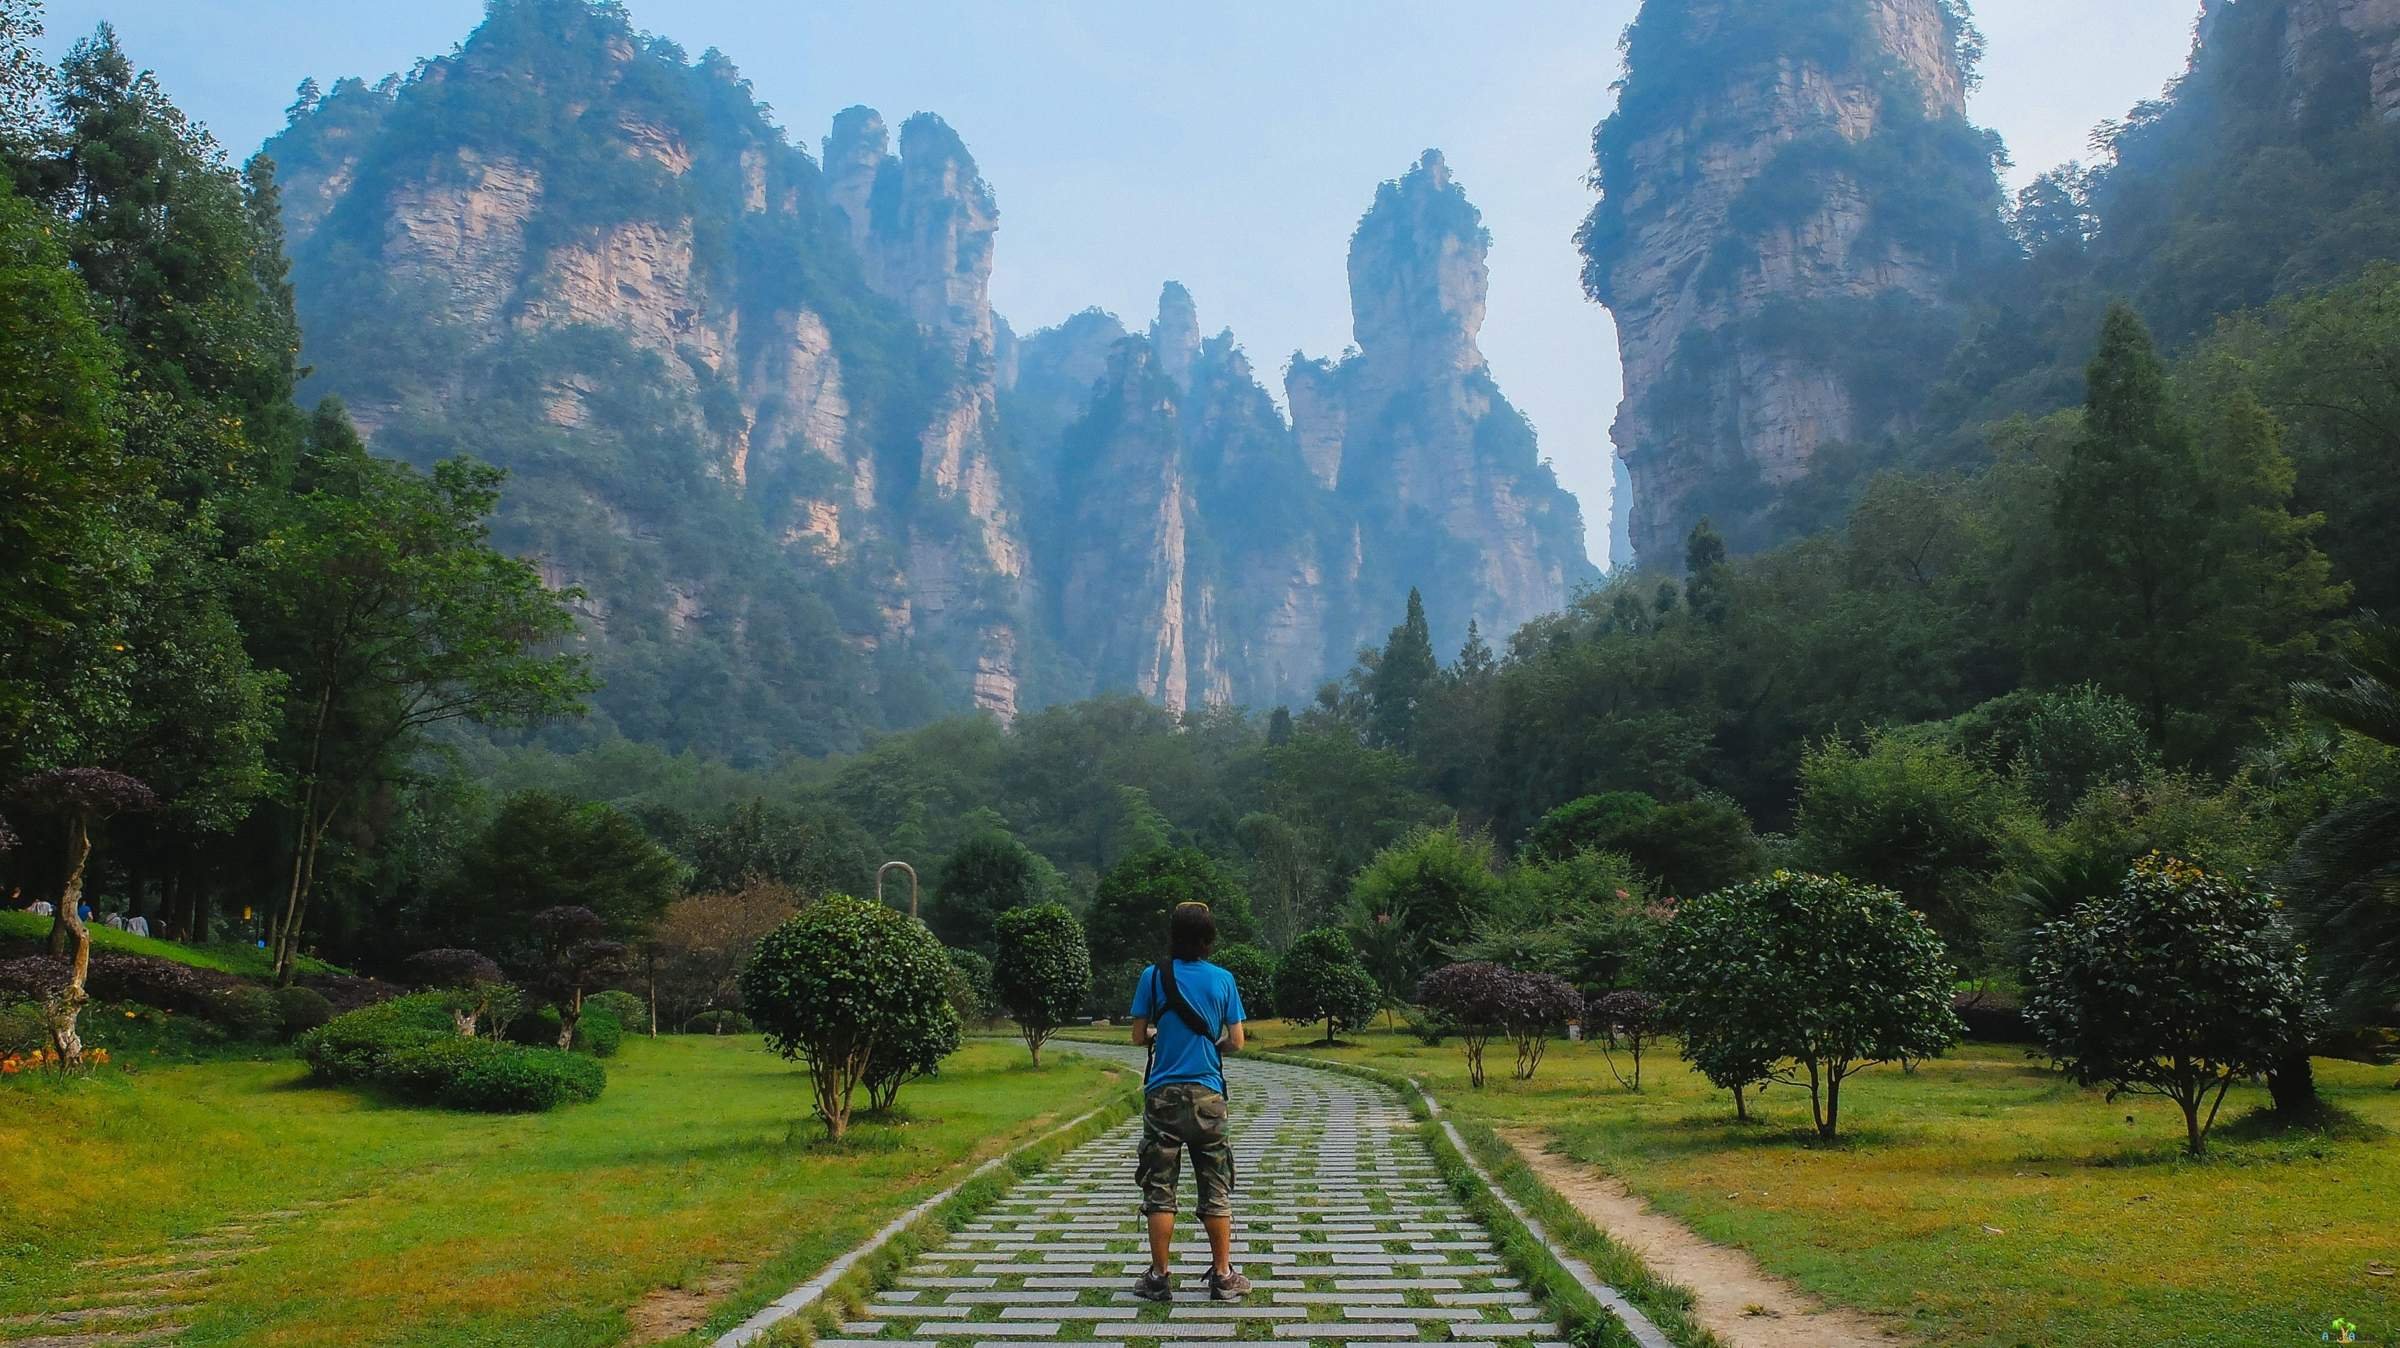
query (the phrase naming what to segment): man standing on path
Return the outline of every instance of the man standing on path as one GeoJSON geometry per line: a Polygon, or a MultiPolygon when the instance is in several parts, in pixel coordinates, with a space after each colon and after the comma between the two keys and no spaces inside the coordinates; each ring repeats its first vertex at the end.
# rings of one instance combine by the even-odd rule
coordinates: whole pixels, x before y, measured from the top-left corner
{"type": "Polygon", "coordinates": [[[1152,1263],[1135,1287],[1135,1295],[1151,1301],[1171,1301],[1174,1284],[1169,1269],[1182,1152],[1189,1150],[1199,1196],[1197,1209],[1211,1245],[1212,1268],[1206,1280],[1213,1301],[1237,1301],[1251,1289],[1249,1280],[1231,1267],[1233,1158],[1225,1133],[1227,1108],[1221,1053],[1243,1048],[1245,1015],[1233,977],[1207,959],[1217,939],[1213,917],[1206,904],[1180,903],[1170,916],[1170,958],[1146,969],[1138,982],[1131,1010],[1133,1043],[1152,1050],[1145,1082],[1144,1130],[1137,1167],[1152,1263]]]}

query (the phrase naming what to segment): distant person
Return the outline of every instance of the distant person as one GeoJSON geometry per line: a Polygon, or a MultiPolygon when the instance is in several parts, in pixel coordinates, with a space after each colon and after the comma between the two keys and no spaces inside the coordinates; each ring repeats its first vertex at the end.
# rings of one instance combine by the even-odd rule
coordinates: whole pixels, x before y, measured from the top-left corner
{"type": "Polygon", "coordinates": [[[1232,975],[1207,959],[1217,939],[1213,917],[1206,904],[1187,901],[1170,915],[1170,958],[1146,969],[1138,982],[1131,1008],[1133,1042],[1152,1051],[1145,1079],[1144,1129],[1137,1167],[1151,1255],[1150,1267],[1137,1281],[1134,1294],[1149,1301],[1171,1301],[1175,1284],[1169,1270],[1182,1153],[1189,1150],[1198,1196],[1197,1211],[1209,1239],[1213,1264],[1206,1280],[1212,1301],[1239,1301],[1252,1287],[1248,1279],[1230,1265],[1234,1160],[1226,1135],[1227,1105],[1222,1053],[1243,1048],[1245,1013],[1232,975]]]}

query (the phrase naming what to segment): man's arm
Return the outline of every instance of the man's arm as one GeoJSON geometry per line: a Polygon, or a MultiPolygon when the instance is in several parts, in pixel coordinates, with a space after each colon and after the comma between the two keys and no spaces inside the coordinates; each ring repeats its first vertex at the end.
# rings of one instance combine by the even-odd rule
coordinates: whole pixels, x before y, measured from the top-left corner
{"type": "Polygon", "coordinates": [[[1132,1023],[1131,1042],[1138,1047],[1147,1047],[1155,1035],[1156,1029],[1147,1018],[1136,1018],[1132,1023]]]}
{"type": "Polygon", "coordinates": [[[1244,1022],[1236,1021],[1228,1025],[1224,1035],[1219,1041],[1220,1047],[1228,1051],[1239,1052],[1244,1049],[1246,1041],[1244,1022]]]}

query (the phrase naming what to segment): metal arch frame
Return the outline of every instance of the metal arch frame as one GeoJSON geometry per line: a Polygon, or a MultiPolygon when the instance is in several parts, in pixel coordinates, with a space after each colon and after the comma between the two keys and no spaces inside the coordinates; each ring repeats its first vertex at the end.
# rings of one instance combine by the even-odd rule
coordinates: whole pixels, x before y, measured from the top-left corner
{"type": "Polygon", "coordinates": [[[907,874],[910,884],[909,915],[913,918],[918,917],[919,899],[918,895],[919,887],[917,873],[909,863],[897,860],[883,862],[876,873],[876,895],[879,905],[884,900],[884,878],[886,873],[896,868],[907,874]]]}

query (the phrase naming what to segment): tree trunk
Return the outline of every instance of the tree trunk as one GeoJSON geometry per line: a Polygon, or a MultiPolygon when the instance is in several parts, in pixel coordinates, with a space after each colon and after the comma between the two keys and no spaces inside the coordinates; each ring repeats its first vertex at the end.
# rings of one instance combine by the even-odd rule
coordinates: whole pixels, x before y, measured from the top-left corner
{"type": "Polygon", "coordinates": [[[557,1046],[562,1050],[571,1050],[576,1028],[580,1018],[583,993],[579,985],[571,991],[570,997],[560,1005],[560,1032],[557,1046]]]}
{"type": "Polygon", "coordinates": [[[1812,1059],[1807,1061],[1811,1098],[1812,1120],[1819,1136],[1827,1136],[1823,1089],[1817,1061],[1812,1059]]]}
{"type": "Polygon", "coordinates": [[[1842,1079],[1839,1069],[1829,1072],[1826,1096],[1826,1106],[1820,1132],[1824,1138],[1833,1139],[1838,1134],[1839,1095],[1842,1079]]]}
{"type": "Polygon", "coordinates": [[[2195,1096],[2188,1098],[2179,1098],[2178,1103],[2184,1115],[2187,1126],[2187,1154],[2197,1157],[2204,1154],[2205,1139],[2199,1116],[2199,1099],[2195,1096]]]}
{"type": "Polygon", "coordinates": [[[2275,1114],[2288,1119],[2306,1118],[2319,1113],[2323,1105],[2317,1092],[2310,1055],[2306,1047],[2300,1047],[2278,1058],[2265,1075],[2275,1114]]]}
{"type": "Polygon", "coordinates": [[[68,856],[69,868],[58,912],[72,941],[72,960],[68,983],[51,1009],[50,1028],[62,1072],[82,1067],[83,1049],[78,1030],[79,1014],[87,999],[86,989],[91,945],[89,933],[77,911],[81,901],[84,880],[90,849],[89,820],[79,811],[69,816],[68,856]]]}

